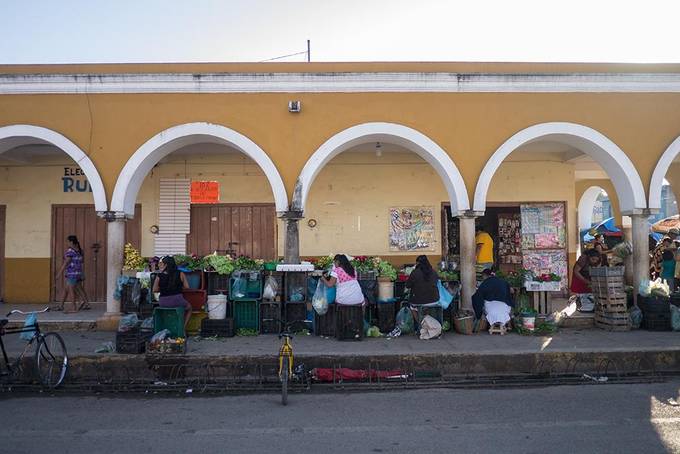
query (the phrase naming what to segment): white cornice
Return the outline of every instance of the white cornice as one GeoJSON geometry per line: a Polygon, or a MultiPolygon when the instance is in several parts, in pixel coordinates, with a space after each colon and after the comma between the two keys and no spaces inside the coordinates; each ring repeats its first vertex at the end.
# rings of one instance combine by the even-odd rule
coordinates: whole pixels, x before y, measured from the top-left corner
{"type": "Polygon", "coordinates": [[[617,92],[636,92],[659,93],[680,92],[680,73],[571,73],[549,74],[489,74],[467,73],[382,73],[226,73],[192,74],[185,73],[135,74],[0,74],[0,94],[43,94],[114,93],[286,93],[363,92],[444,92],[463,93],[486,92],[529,93],[617,92]]]}

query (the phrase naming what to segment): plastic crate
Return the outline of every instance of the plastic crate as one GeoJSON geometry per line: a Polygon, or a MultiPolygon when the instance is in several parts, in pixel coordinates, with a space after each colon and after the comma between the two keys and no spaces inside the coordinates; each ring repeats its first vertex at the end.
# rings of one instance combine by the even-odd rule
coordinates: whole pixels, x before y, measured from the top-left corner
{"type": "Polygon", "coordinates": [[[362,271],[358,272],[357,273],[357,279],[360,280],[377,280],[378,275],[377,271],[368,271],[360,272],[362,271]]]}
{"type": "Polygon", "coordinates": [[[369,304],[374,304],[377,302],[377,298],[378,284],[377,280],[373,279],[359,279],[359,284],[361,288],[363,294],[369,304]]]}
{"type": "Polygon", "coordinates": [[[212,271],[213,272],[205,272],[205,284],[206,290],[208,295],[227,294],[229,290],[230,286],[230,275],[221,275],[216,272],[212,271]]]}
{"type": "Polygon", "coordinates": [[[671,318],[670,311],[667,313],[656,313],[652,312],[644,313],[643,311],[642,327],[649,331],[671,331],[671,318]]]}
{"type": "Polygon", "coordinates": [[[307,312],[307,304],[303,302],[286,302],[284,306],[285,316],[285,320],[288,325],[290,330],[294,331],[300,329],[306,328],[307,312]]]}
{"type": "Polygon", "coordinates": [[[148,318],[153,317],[153,312],[156,305],[147,303],[140,304],[140,305],[137,312],[139,320],[143,320],[148,318]]]}
{"type": "Polygon", "coordinates": [[[648,313],[657,313],[670,314],[670,306],[671,300],[667,298],[653,297],[648,297],[638,296],[638,306],[641,310],[643,312],[643,316],[648,313]]]}
{"type": "Polygon", "coordinates": [[[184,307],[172,308],[168,308],[156,307],[153,312],[154,324],[154,333],[157,333],[167,328],[170,332],[170,337],[176,338],[179,337],[185,337],[184,324],[184,307]]]}
{"type": "Polygon", "coordinates": [[[249,300],[258,300],[262,298],[262,277],[260,273],[256,271],[236,271],[230,276],[229,295],[232,301],[249,300]],[[245,279],[245,288],[241,289],[235,289],[235,284],[238,279],[245,279]]]}
{"type": "Polygon", "coordinates": [[[141,299],[141,293],[140,280],[136,278],[129,278],[127,282],[122,285],[120,304],[121,302],[121,310],[125,313],[133,313],[137,312],[141,299]]]}
{"type": "Polygon", "coordinates": [[[260,316],[260,333],[265,334],[277,334],[281,332],[281,320],[282,316],[281,311],[281,302],[261,302],[259,306],[260,316]]]}
{"type": "Polygon", "coordinates": [[[328,305],[328,310],[325,315],[320,315],[314,312],[314,331],[315,335],[320,336],[331,337],[335,337],[336,333],[336,309],[337,305],[333,304],[328,305]]]}
{"type": "Polygon", "coordinates": [[[153,335],[153,330],[147,329],[142,330],[138,327],[125,332],[116,332],[116,352],[123,354],[140,354],[145,352],[145,345],[153,335]]]}
{"type": "Polygon", "coordinates": [[[237,330],[242,328],[247,329],[252,329],[259,330],[259,307],[258,309],[259,302],[256,300],[238,300],[233,302],[234,322],[234,329],[237,330]]]}
{"type": "Polygon", "coordinates": [[[205,290],[185,289],[181,291],[183,296],[191,305],[193,311],[203,311],[207,298],[207,294],[205,290]]]}
{"type": "Polygon", "coordinates": [[[394,329],[396,321],[395,312],[395,308],[396,304],[392,302],[393,303],[379,303],[376,305],[377,325],[381,333],[389,333],[394,329]]]}
{"type": "Polygon", "coordinates": [[[363,307],[359,305],[336,305],[336,338],[339,340],[362,340],[364,333],[364,320],[363,307]]]}
{"type": "Polygon", "coordinates": [[[190,289],[199,290],[204,289],[204,275],[203,271],[192,271],[188,272],[184,272],[184,274],[190,289]]]}
{"type": "Polygon", "coordinates": [[[269,279],[274,279],[277,285],[277,287],[274,293],[274,298],[266,298],[267,301],[274,301],[279,302],[282,300],[284,292],[284,272],[269,271],[265,271],[263,278],[263,299],[265,299],[264,290],[266,284],[269,279]]]}
{"type": "Polygon", "coordinates": [[[234,326],[234,318],[229,318],[217,320],[205,318],[201,323],[201,329],[200,333],[201,337],[234,337],[235,333],[234,326]]]}
{"type": "Polygon", "coordinates": [[[199,333],[201,328],[203,318],[204,320],[208,316],[207,312],[202,311],[192,312],[192,313],[187,324],[186,329],[187,334],[194,335],[199,333]]]}
{"type": "Polygon", "coordinates": [[[308,295],[308,280],[306,272],[287,272],[285,276],[285,300],[289,302],[306,302],[314,294],[308,295]]]}

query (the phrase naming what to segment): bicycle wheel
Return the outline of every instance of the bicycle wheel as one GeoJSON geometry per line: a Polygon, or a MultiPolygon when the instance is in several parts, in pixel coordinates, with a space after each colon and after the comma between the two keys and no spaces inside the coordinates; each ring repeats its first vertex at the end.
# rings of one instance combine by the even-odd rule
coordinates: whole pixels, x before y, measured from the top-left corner
{"type": "Polygon", "coordinates": [[[68,359],[65,344],[63,340],[59,334],[50,332],[46,334],[39,339],[39,344],[35,356],[35,364],[38,377],[42,385],[51,389],[55,388],[61,384],[66,374],[68,365],[68,359]]]}
{"type": "Polygon", "coordinates": [[[289,370],[289,356],[283,356],[282,361],[281,381],[282,385],[282,404],[287,406],[288,396],[288,392],[289,370]]]}

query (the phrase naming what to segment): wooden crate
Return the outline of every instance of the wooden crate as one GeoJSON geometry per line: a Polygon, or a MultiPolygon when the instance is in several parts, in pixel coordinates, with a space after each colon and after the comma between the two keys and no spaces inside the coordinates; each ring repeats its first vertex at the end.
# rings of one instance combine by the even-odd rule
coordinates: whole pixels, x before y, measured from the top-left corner
{"type": "Polygon", "coordinates": [[[597,307],[594,315],[595,325],[599,328],[610,331],[628,331],[631,329],[631,325],[628,312],[620,313],[622,312],[605,312],[597,307]]]}
{"type": "Polygon", "coordinates": [[[596,297],[596,308],[601,311],[605,313],[628,313],[627,299],[625,294],[621,296],[619,295],[607,297],[596,297]]]}

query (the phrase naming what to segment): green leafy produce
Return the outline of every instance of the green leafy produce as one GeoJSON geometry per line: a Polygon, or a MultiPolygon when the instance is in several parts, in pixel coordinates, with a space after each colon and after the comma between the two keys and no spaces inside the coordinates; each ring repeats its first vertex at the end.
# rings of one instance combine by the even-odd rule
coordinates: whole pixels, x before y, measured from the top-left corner
{"type": "Polygon", "coordinates": [[[236,270],[257,271],[261,270],[264,262],[262,260],[258,260],[245,256],[239,256],[234,262],[234,266],[236,270]]]}
{"type": "Polygon", "coordinates": [[[245,328],[238,328],[236,332],[237,336],[255,336],[259,335],[259,333],[257,329],[245,328]]]}
{"type": "Polygon", "coordinates": [[[366,335],[368,337],[381,337],[382,335],[380,332],[379,328],[376,326],[372,326],[367,330],[366,335]]]}
{"type": "Polygon", "coordinates": [[[325,256],[321,257],[315,261],[315,268],[321,270],[326,270],[330,269],[333,265],[333,261],[334,256],[332,255],[327,255],[329,256],[325,256]]]}
{"type": "Polygon", "coordinates": [[[449,321],[447,320],[448,321],[444,321],[442,325],[442,331],[447,332],[451,330],[451,325],[449,321]]]}
{"type": "Polygon", "coordinates": [[[459,273],[454,271],[438,271],[438,275],[441,281],[458,281],[459,279],[459,273]]]}
{"type": "Polygon", "coordinates": [[[235,269],[235,264],[233,259],[229,256],[223,256],[215,254],[209,255],[204,258],[206,265],[210,267],[215,270],[218,274],[223,275],[228,275],[232,273],[235,269]]]}
{"type": "Polygon", "coordinates": [[[394,282],[397,278],[397,272],[395,268],[388,262],[384,260],[378,258],[378,264],[377,269],[379,277],[383,278],[387,278],[394,282]]]}

